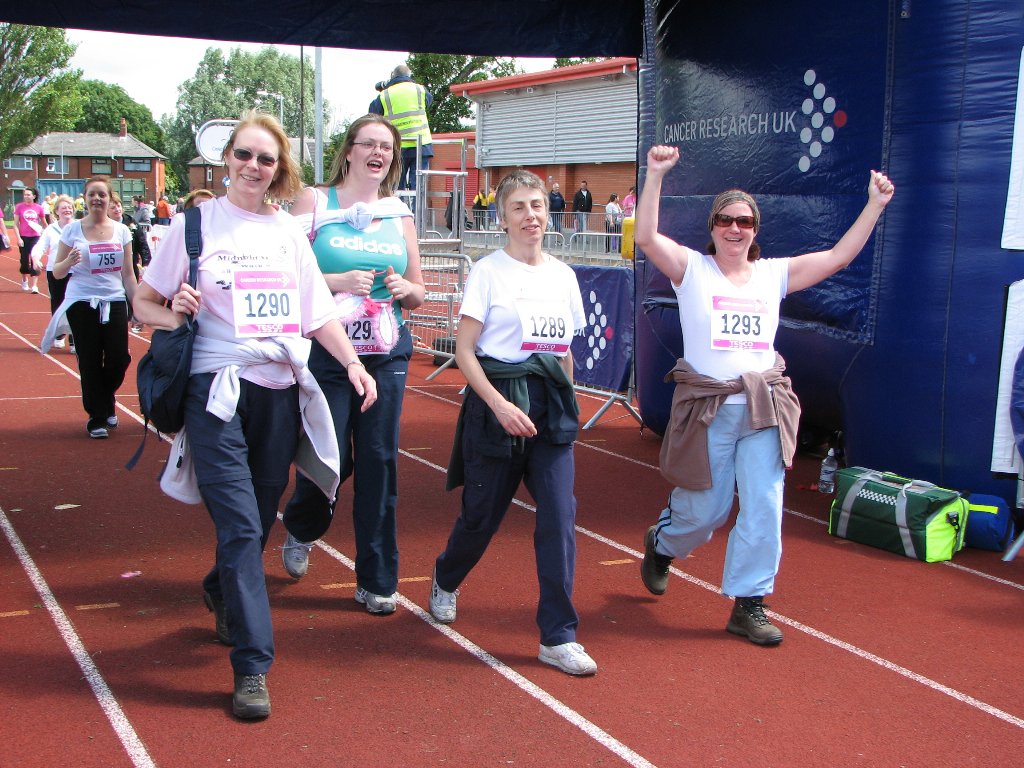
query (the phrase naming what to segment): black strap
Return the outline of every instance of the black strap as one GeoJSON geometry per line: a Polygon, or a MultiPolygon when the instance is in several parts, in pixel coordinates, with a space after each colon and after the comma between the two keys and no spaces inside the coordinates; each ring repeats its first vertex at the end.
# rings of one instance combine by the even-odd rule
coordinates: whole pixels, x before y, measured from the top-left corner
{"type": "MultiPolygon", "coordinates": [[[[198,274],[198,259],[202,252],[201,211],[197,206],[184,210],[185,222],[185,230],[184,234],[186,251],[189,256],[189,285],[195,288],[197,284],[198,274]]],[[[126,465],[127,470],[132,470],[141,457],[149,431],[149,418],[144,416],[144,431],[139,447],[126,465]]],[[[193,321],[192,315],[188,315],[185,322],[190,328],[193,321]]]]}

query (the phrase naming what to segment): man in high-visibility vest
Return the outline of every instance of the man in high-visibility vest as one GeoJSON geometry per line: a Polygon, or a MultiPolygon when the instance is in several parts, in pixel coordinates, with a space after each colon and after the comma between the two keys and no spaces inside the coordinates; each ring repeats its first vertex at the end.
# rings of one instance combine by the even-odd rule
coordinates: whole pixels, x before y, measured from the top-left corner
{"type": "Polygon", "coordinates": [[[368,112],[382,115],[395,126],[402,138],[402,174],[398,189],[416,190],[416,179],[417,136],[421,145],[421,170],[426,170],[433,155],[431,134],[425,110],[432,104],[432,95],[423,86],[413,82],[408,65],[400,64],[393,71],[390,80],[377,86],[380,94],[370,105],[368,112]]]}

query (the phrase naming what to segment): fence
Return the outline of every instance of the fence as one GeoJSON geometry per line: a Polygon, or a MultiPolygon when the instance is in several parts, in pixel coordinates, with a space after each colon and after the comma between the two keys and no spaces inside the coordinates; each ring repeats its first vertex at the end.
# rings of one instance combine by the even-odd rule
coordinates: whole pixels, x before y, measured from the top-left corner
{"type": "Polygon", "coordinates": [[[471,267],[470,257],[460,254],[421,254],[421,269],[426,290],[424,303],[407,316],[416,351],[434,355],[435,360],[442,359],[446,360],[439,369],[426,378],[431,379],[454,363],[454,340],[464,287],[471,267]]]}

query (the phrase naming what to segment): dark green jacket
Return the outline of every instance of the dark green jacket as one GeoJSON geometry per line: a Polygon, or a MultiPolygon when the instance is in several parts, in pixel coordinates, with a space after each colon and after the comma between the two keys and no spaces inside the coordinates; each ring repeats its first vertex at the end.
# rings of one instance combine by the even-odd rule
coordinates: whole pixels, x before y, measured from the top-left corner
{"type": "MultiPolygon", "coordinates": [[[[527,414],[531,413],[527,376],[534,375],[544,378],[547,402],[546,423],[536,425],[539,433],[544,433],[551,444],[569,444],[576,440],[579,423],[579,407],[571,381],[555,355],[535,354],[521,363],[506,363],[487,357],[478,357],[479,362],[492,385],[507,399],[527,414]]],[[[512,436],[506,432],[492,411],[485,407],[484,439],[479,448],[484,456],[509,459],[514,453],[522,453],[525,448],[525,438],[512,436]]],[[[462,405],[456,427],[455,439],[448,469],[446,489],[451,490],[464,484],[464,458],[462,450],[462,435],[467,402],[475,393],[467,392],[462,405]]]]}

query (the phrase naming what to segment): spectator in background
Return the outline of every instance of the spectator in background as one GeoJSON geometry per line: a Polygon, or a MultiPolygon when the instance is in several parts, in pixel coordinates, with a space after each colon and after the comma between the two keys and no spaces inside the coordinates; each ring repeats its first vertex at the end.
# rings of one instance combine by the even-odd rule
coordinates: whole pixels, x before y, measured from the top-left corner
{"type": "Polygon", "coordinates": [[[562,233],[564,212],[566,204],[563,195],[561,194],[559,184],[555,181],[549,193],[549,207],[551,220],[549,224],[549,229],[562,233]]]}
{"type": "Polygon", "coordinates": [[[156,224],[166,226],[170,224],[171,214],[172,216],[171,208],[166,195],[162,195],[156,205],[156,213],[155,222],[156,224]]]}
{"type": "Polygon", "coordinates": [[[401,149],[402,171],[398,189],[416,191],[416,173],[417,143],[419,139],[421,163],[419,170],[426,170],[433,155],[432,138],[426,111],[432,103],[432,95],[421,85],[413,82],[408,65],[400,64],[393,70],[390,80],[381,84],[380,95],[371,102],[368,113],[382,115],[395,126],[401,137],[401,149]]]}
{"type": "MultiPolygon", "coordinates": [[[[621,232],[621,227],[623,215],[623,211],[621,207],[618,203],[618,197],[617,193],[612,193],[605,207],[605,229],[606,233],[613,234],[621,232]]],[[[618,252],[620,238],[611,236],[606,239],[606,252],[618,252]]]]}
{"type": "Polygon", "coordinates": [[[479,231],[486,229],[487,225],[487,191],[481,187],[474,198],[472,206],[474,213],[474,219],[475,229],[479,231]]]}
{"type": "Polygon", "coordinates": [[[14,226],[20,251],[20,272],[22,276],[21,290],[39,294],[38,281],[40,270],[37,263],[32,256],[32,251],[45,227],[45,210],[37,201],[38,193],[35,188],[25,188],[22,193],[22,202],[17,204],[14,209],[14,226]]]}
{"type": "Polygon", "coordinates": [[[141,196],[134,198],[135,206],[135,212],[134,217],[139,227],[144,233],[148,233],[151,227],[152,220],[150,211],[144,202],[141,196]]]}
{"type": "Polygon", "coordinates": [[[576,232],[586,231],[588,227],[588,214],[592,211],[593,203],[593,197],[588,188],[587,181],[583,180],[573,198],[573,211],[576,212],[576,232]]]}
{"type": "Polygon", "coordinates": [[[631,186],[628,193],[622,202],[623,216],[625,219],[633,216],[635,211],[636,201],[635,186],[631,186]]]}
{"type": "Polygon", "coordinates": [[[84,195],[80,194],[74,199],[75,218],[80,219],[84,217],[85,209],[84,195]]]}
{"type": "Polygon", "coordinates": [[[487,204],[488,216],[490,220],[489,228],[493,229],[497,229],[498,221],[496,207],[496,189],[494,185],[490,185],[486,200],[487,204]]]}

